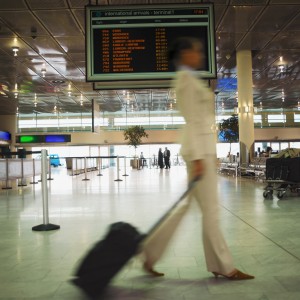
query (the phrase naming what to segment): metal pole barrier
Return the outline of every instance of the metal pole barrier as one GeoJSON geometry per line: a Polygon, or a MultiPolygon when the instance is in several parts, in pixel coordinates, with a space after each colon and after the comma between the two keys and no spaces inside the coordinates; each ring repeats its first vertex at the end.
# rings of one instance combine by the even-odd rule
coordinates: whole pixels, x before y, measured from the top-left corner
{"type": "Polygon", "coordinates": [[[137,170],[140,170],[140,160],[141,159],[137,158],[137,170]]]}
{"type": "Polygon", "coordinates": [[[84,158],[84,168],[85,178],[81,180],[83,181],[86,181],[91,180],[87,178],[87,171],[86,162],[87,158],[85,156],[84,158]]]}
{"type": "Polygon", "coordinates": [[[53,180],[53,178],[51,178],[51,161],[49,157],[49,164],[48,162],[49,169],[48,167],[49,173],[49,178],[48,176],[47,180],[53,180]]]}
{"type": "Polygon", "coordinates": [[[117,179],[114,181],[122,181],[119,177],[119,156],[117,156],[117,179]]]}
{"type": "Polygon", "coordinates": [[[98,172],[97,176],[103,176],[102,172],[101,174],[102,164],[102,158],[100,158],[102,157],[98,158],[99,166],[99,174],[98,172]]]}
{"type": "Polygon", "coordinates": [[[124,156],[124,169],[125,173],[121,176],[129,176],[126,172],[126,156],[124,156]]]}
{"type": "Polygon", "coordinates": [[[33,159],[33,175],[32,182],[29,183],[31,184],[38,184],[38,181],[35,181],[35,159],[33,159]]]}
{"type": "Polygon", "coordinates": [[[47,231],[59,229],[61,227],[58,225],[50,224],[49,221],[48,199],[47,175],[47,152],[46,148],[41,150],[42,164],[42,189],[43,209],[43,224],[32,227],[33,232],[34,231],[47,231]]]}
{"type": "Polygon", "coordinates": [[[75,175],[74,172],[73,164],[74,158],[71,158],[71,168],[72,172],[71,170],[71,176],[74,176],[75,175]]]}
{"type": "Polygon", "coordinates": [[[78,162],[77,164],[78,158],[76,158],[75,171],[75,175],[79,175],[78,170],[78,162]]]}
{"type": "Polygon", "coordinates": [[[27,186],[26,182],[25,184],[24,181],[24,167],[23,163],[24,159],[22,157],[21,160],[21,174],[22,178],[21,176],[21,182],[17,185],[20,186],[27,186]]]}
{"type": "Polygon", "coordinates": [[[9,174],[8,176],[9,171],[8,166],[8,158],[6,158],[6,186],[1,189],[11,189],[13,188],[8,186],[9,178],[9,174]]]}
{"type": "Polygon", "coordinates": [[[74,158],[73,156],[72,161],[72,176],[74,176],[78,175],[77,172],[77,168],[76,170],[77,164],[77,158],[74,158]]]}
{"type": "Polygon", "coordinates": [[[152,158],[150,156],[149,160],[150,170],[152,167],[152,158]]]}

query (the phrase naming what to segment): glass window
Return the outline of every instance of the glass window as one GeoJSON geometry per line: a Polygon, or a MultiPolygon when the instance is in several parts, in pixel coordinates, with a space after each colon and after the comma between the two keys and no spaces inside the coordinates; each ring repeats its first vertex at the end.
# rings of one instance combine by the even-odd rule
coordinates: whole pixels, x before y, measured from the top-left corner
{"type": "Polygon", "coordinates": [[[254,123],[261,123],[262,121],[262,115],[254,115],[254,119],[253,117],[254,121],[254,123]]]}
{"type": "Polygon", "coordinates": [[[295,112],[294,117],[294,122],[300,122],[300,114],[296,114],[295,112]]]}
{"type": "Polygon", "coordinates": [[[289,143],[287,142],[281,142],[280,145],[280,150],[283,150],[289,148],[289,143]]]}
{"type": "Polygon", "coordinates": [[[268,115],[268,122],[271,123],[275,123],[286,122],[286,115],[284,114],[278,114],[274,115],[268,115]]]}
{"type": "Polygon", "coordinates": [[[290,142],[290,147],[293,148],[300,148],[300,142],[290,142]]]}

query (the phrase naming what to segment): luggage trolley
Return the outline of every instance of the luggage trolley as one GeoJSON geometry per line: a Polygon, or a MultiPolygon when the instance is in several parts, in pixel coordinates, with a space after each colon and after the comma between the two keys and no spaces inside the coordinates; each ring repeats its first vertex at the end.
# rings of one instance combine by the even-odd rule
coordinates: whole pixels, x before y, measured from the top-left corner
{"type": "Polygon", "coordinates": [[[295,193],[300,192],[300,156],[295,158],[271,158],[267,159],[266,164],[266,179],[267,185],[264,190],[263,197],[268,199],[272,198],[274,190],[276,192],[278,199],[282,199],[288,190],[295,193]]]}

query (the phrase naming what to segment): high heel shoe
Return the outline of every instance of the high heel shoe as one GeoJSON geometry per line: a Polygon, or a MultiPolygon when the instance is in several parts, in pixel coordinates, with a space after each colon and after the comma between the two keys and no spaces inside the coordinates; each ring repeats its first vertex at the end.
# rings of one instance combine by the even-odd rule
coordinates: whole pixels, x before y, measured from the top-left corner
{"type": "Polygon", "coordinates": [[[143,266],[143,268],[146,272],[155,277],[159,277],[164,276],[164,273],[159,272],[155,270],[151,267],[145,262],[143,266]]]}
{"type": "Polygon", "coordinates": [[[227,275],[221,274],[217,272],[212,272],[214,275],[216,279],[218,276],[222,276],[230,280],[245,280],[254,279],[255,277],[251,275],[244,273],[238,270],[237,270],[231,275],[227,275]]]}

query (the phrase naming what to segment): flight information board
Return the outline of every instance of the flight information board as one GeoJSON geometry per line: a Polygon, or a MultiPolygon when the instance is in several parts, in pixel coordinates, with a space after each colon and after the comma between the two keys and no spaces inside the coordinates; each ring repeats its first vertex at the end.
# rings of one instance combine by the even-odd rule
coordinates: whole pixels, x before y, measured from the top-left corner
{"type": "Polygon", "coordinates": [[[174,78],[176,68],[167,60],[167,49],[174,39],[183,36],[195,37],[201,41],[204,47],[205,55],[204,63],[198,74],[205,78],[216,78],[215,44],[213,8],[212,4],[187,4],[183,5],[137,6],[120,7],[86,6],[86,29],[87,81],[120,81],[161,80],[174,78]]]}

